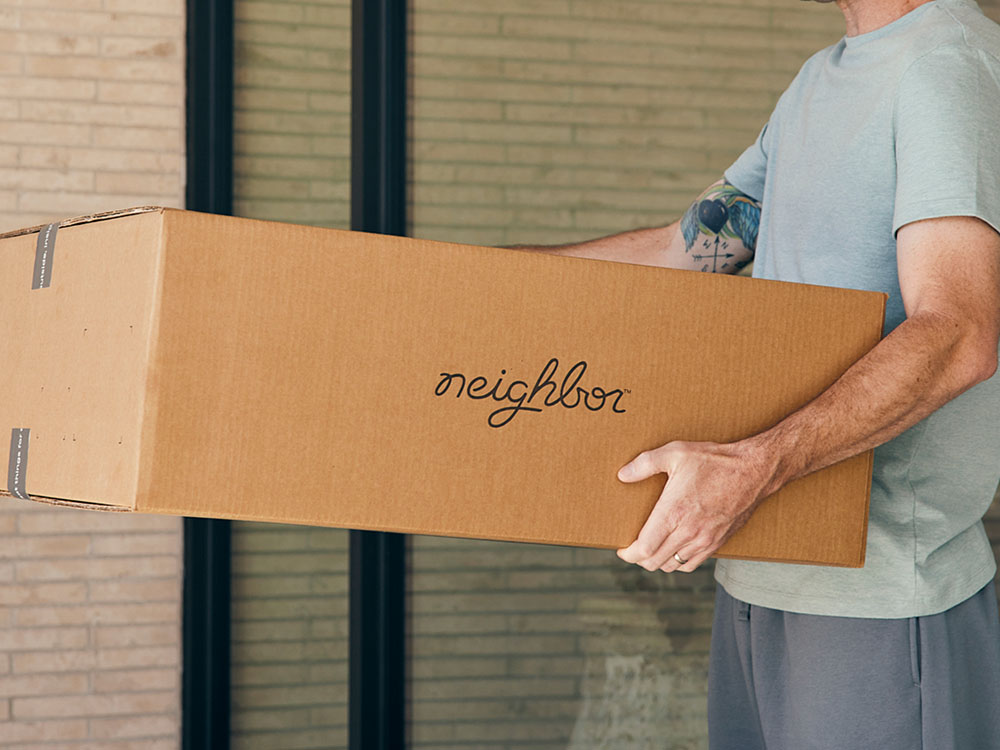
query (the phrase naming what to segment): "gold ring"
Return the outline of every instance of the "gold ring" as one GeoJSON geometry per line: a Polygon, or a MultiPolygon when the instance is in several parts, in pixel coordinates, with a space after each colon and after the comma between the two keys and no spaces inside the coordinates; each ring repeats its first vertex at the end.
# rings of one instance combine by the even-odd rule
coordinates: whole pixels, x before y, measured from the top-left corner
{"type": "Polygon", "coordinates": [[[680,565],[684,565],[687,564],[688,560],[682,559],[677,552],[673,556],[673,557],[680,565]]]}

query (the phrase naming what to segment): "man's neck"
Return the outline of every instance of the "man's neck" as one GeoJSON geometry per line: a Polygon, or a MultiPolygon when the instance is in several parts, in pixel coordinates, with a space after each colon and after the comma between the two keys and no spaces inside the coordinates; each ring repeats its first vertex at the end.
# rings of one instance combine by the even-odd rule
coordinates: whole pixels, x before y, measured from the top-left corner
{"type": "Polygon", "coordinates": [[[896,20],[914,9],[932,0],[836,0],[845,17],[848,36],[855,36],[875,30],[896,20]]]}

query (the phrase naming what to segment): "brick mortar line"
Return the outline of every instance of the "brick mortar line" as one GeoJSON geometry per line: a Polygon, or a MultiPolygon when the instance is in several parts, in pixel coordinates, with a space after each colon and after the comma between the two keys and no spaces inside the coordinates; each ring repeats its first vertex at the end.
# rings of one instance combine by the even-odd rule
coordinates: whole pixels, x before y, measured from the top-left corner
{"type": "MultiPolygon", "coordinates": [[[[25,29],[11,30],[0,27],[0,35],[5,31],[12,31],[13,33],[55,37],[71,36],[75,38],[105,40],[129,39],[138,40],[154,40],[161,41],[178,40],[172,35],[158,35],[138,33],[120,33],[102,32],[94,33],[78,32],[71,28],[55,28],[49,27],[33,29],[25,29]]],[[[61,53],[36,53],[14,51],[6,54],[15,57],[25,58],[25,56],[44,57],[49,57],[62,59],[87,58],[94,60],[118,60],[130,57],[125,55],[96,54],[65,52],[61,53]]],[[[153,62],[163,60],[168,61],[183,62],[183,47],[180,55],[165,56],[135,57],[136,60],[153,62]]]]}
{"type": "Polygon", "coordinates": [[[289,6],[296,7],[323,8],[333,8],[342,9],[347,8],[349,13],[349,5],[345,2],[340,3],[322,2],[309,2],[309,0],[293,0],[287,3],[274,0],[241,0],[241,4],[245,6],[256,5],[260,6],[265,5],[280,8],[284,8],[289,6]]]}
{"type": "MultiPolygon", "coordinates": [[[[584,58],[541,58],[511,57],[499,55],[470,55],[466,53],[445,54],[437,53],[438,59],[449,59],[453,58],[459,61],[480,60],[486,60],[504,62],[554,64],[561,64],[586,63],[599,66],[606,65],[615,68],[631,69],[635,68],[648,70],[652,68],[657,69],[668,66],[665,62],[650,61],[631,63],[619,61],[612,63],[606,61],[584,58]]],[[[717,70],[721,71],[730,70],[726,66],[726,61],[720,59],[718,67],[707,67],[699,63],[693,63],[687,64],[679,62],[669,66],[674,71],[684,71],[693,69],[702,70],[717,70]]],[[[760,59],[761,65],[755,68],[745,67],[742,72],[746,74],[751,74],[755,71],[761,71],[767,73],[774,72],[769,60],[760,59]]],[[[796,71],[789,68],[790,74],[794,75],[796,71]]]]}
{"type": "MultiPolygon", "coordinates": [[[[497,39],[514,41],[541,42],[549,41],[555,44],[593,44],[624,47],[630,49],[645,47],[656,49],[663,49],[654,41],[629,42],[625,40],[593,38],[577,36],[561,36],[556,33],[544,33],[534,34],[505,32],[502,28],[494,32],[474,31],[422,31],[416,28],[410,28],[407,39],[414,41],[442,38],[447,39],[497,39]]],[[[762,42],[770,36],[779,37],[790,32],[796,32],[801,35],[813,34],[825,38],[832,35],[822,30],[793,28],[749,27],[742,25],[712,27],[713,33],[724,35],[730,32],[744,32],[752,38],[752,32],[758,32],[762,42]]],[[[671,43],[671,49],[710,49],[715,47],[709,41],[696,39],[689,42],[671,43]]],[[[646,28],[649,24],[635,23],[634,26],[646,28]]],[[[563,21],[570,17],[547,19],[554,21],[563,21]]],[[[774,44],[762,48],[773,51],[774,44]]],[[[674,34],[679,33],[668,30],[664,34],[674,34]]],[[[838,36],[830,41],[831,44],[837,42],[838,36]]]]}
{"type": "MultiPolygon", "coordinates": [[[[692,150],[700,150],[695,147],[673,146],[657,144],[644,145],[640,144],[624,144],[620,145],[576,140],[568,141],[546,141],[542,140],[520,141],[445,138],[439,139],[421,138],[419,143],[440,143],[454,145],[523,146],[547,146],[554,149],[577,148],[584,148],[590,151],[606,151],[626,152],[632,150],[641,152],[653,148],[668,151],[688,152],[692,150]]],[[[520,124],[520,121],[503,120],[489,123],[496,126],[520,124]]],[[[661,129],[654,126],[630,126],[637,131],[654,130],[658,133],[661,129]]],[[[439,163],[436,159],[423,158],[419,163],[439,163]]],[[[738,131],[720,131],[713,129],[716,134],[723,135],[728,132],[736,135],[738,131]]],[[[745,146],[751,146],[753,142],[752,136],[745,146]]],[[[435,120],[434,122],[449,122],[446,120],[435,120]]],[[[564,127],[576,127],[571,124],[564,127]]],[[[538,127],[535,122],[531,127],[538,127]]],[[[722,151],[717,147],[714,151],[722,151]]]]}
{"type": "MultiPolygon", "coordinates": [[[[290,27],[300,27],[305,26],[311,29],[335,29],[350,32],[351,28],[350,22],[343,24],[332,23],[332,24],[314,22],[305,20],[297,21],[276,21],[242,18],[237,15],[234,19],[234,28],[238,31],[240,26],[254,27],[255,26],[265,27],[269,29],[277,26],[290,27]]],[[[299,5],[298,3],[289,3],[290,7],[295,7],[299,5]]],[[[286,28],[285,30],[296,30],[298,29],[286,28]]],[[[339,6],[326,6],[329,7],[341,7],[339,6]]],[[[276,45],[280,45],[280,43],[272,43],[276,45]]]]}
{"type": "MultiPolygon", "coordinates": [[[[138,11],[89,10],[56,6],[10,6],[0,5],[0,10],[11,9],[20,14],[27,14],[35,16],[50,14],[80,18],[85,17],[89,19],[100,16],[115,17],[108,19],[110,23],[119,23],[126,22],[130,19],[161,19],[184,20],[186,16],[182,13],[154,13],[138,11]]],[[[25,28],[20,26],[10,31],[23,31],[30,32],[37,31],[38,27],[25,28]]],[[[53,27],[52,31],[61,33],[60,29],[53,27]]],[[[87,36],[94,36],[88,32],[87,36]]]]}
{"type": "MultiPolygon", "coordinates": [[[[741,9],[750,12],[770,13],[774,10],[773,6],[767,5],[748,6],[739,2],[723,3],[714,3],[709,1],[704,3],[694,2],[673,2],[671,7],[686,8],[711,8],[721,10],[741,9]]],[[[616,16],[600,15],[580,15],[578,10],[587,6],[600,8],[607,7],[607,3],[600,0],[591,0],[586,3],[581,3],[577,0],[568,0],[565,14],[551,17],[562,18],[583,18],[596,21],[601,20],[605,21],[614,20],[616,16]]],[[[497,10],[483,10],[475,4],[469,3],[457,3],[454,15],[497,15],[497,10]]],[[[630,0],[631,5],[645,5],[652,8],[663,8],[662,0],[630,0]]],[[[534,14],[521,12],[517,14],[530,18],[547,17],[544,13],[534,14]]],[[[448,10],[430,9],[416,12],[435,13],[443,14],[452,12],[448,10]]],[[[792,11],[785,10],[781,12],[806,13],[811,11],[792,11]]]]}
{"type": "MultiPolygon", "coordinates": [[[[590,165],[576,166],[557,163],[547,163],[543,165],[530,161],[457,161],[441,159],[423,160],[422,163],[439,166],[473,166],[494,168],[507,166],[514,167],[538,167],[550,169],[554,168],[561,169],[605,169],[609,167],[597,165],[590,165]]],[[[676,170],[666,165],[661,167],[641,166],[615,165],[615,169],[628,170],[643,170],[654,174],[664,171],[675,172],[676,170]]],[[[531,147],[544,147],[544,144],[530,144],[531,147]]],[[[698,171],[698,173],[709,172],[709,167],[698,171]]],[[[530,145],[528,144],[504,144],[508,145],[530,145]]],[[[585,144],[575,144],[580,147],[585,144]]],[[[694,177],[688,173],[687,177],[694,177]]]]}
{"type": "MultiPolygon", "coordinates": [[[[629,84],[621,86],[612,83],[565,81],[549,81],[529,79],[514,79],[486,76],[455,76],[436,75],[425,76],[423,80],[431,80],[435,82],[472,82],[516,86],[524,84],[539,88],[570,89],[579,88],[583,90],[601,88],[629,91],[683,93],[697,92],[730,93],[743,93],[747,91],[746,87],[736,86],[729,88],[708,87],[700,84],[696,86],[684,87],[664,87],[654,83],[644,84],[629,84]]],[[[775,86],[767,89],[752,90],[779,94],[781,93],[775,86]]],[[[259,87],[243,87],[249,91],[257,90],[270,91],[273,89],[259,87]]],[[[482,100],[494,102],[499,100],[490,97],[482,100]]],[[[455,97],[455,100],[465,100],[467,97],[455,97]]],[[[789,72],[789,83],[794,74],[789,72]]],[[[719,108],[726,108],[721,103],[719,108]]],[[[473,102],[478,99],[468,99],[473,102]]]]}
{"type": "MultiPolygon", "coordinates": [[[[96,99],[55,99],[51,97],[30,97],[18,96],[11,99],[16,102],[32,104],[47,104],[51,106],[62,106],[76,108],[87,107],[91,108],[170,113],[176,113],[179,105],[157,104],[142,102],[114,102],[100,101],[96,99]]],[[[21,118],[12,118],[22,122],[39,122],[38,120],[28,120],[21,118]]],[[[62,122],[57,120],[42,120],[41,122],[62,122]]],[[[56,79],[66,81],[76,79],[56,79]]],[[[87,123],[91,124],[105,124],[103,123],[87,123]]]]}

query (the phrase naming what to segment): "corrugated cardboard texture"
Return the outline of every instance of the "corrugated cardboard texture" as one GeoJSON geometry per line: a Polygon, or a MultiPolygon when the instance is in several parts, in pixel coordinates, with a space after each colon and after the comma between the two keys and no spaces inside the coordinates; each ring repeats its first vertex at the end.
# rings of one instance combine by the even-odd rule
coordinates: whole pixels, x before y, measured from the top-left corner
{"type": "MultiPolygon", "coordinates": [[[[148,512],[604,547],[624,546],[633,540],[662,488],[662,478],[627,487],[616,480],[616,470],[637,453],[673,439],[732,440],[765,428],[824,389],[880,338],[884,295],[213,216],[169,209],[59,229],[51,290],[30,290],[33,234],[1,241],[3,360],[17,363],[4,374],[0,426],[32,428],[26,491],[36,496],[118,505],[148,512]],[[86,256],[89,262],[70,264],[66,256],[86,256]]],[[[767,501],[721,552],[730,556],[850,565],[863,563],[871,455],[867,454],[801,480],[767,501]]]]}

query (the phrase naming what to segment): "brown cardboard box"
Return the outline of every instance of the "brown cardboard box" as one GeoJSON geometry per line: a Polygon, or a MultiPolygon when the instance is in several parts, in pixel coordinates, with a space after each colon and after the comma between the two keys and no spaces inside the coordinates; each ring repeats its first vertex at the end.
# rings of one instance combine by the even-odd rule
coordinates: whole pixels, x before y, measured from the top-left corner
{"type": "MultiPolygon", "coordinates": [[[[0,240],[0,424],[12,434],[6,493],[80,507],[614,548],[632,542],[658,496],[664,478],[623,486],[616,470],[638,453],[673,439],[732,440],[766,428],[822,390],[880,339],[885,295],[290,225],[146,207],[10,234],[0,240]]],[[[798,481],[763,503],[745,528],[720,551],[726,556],[856,566],[863,564],[872,458],[868,453],[798,481]]]]}

